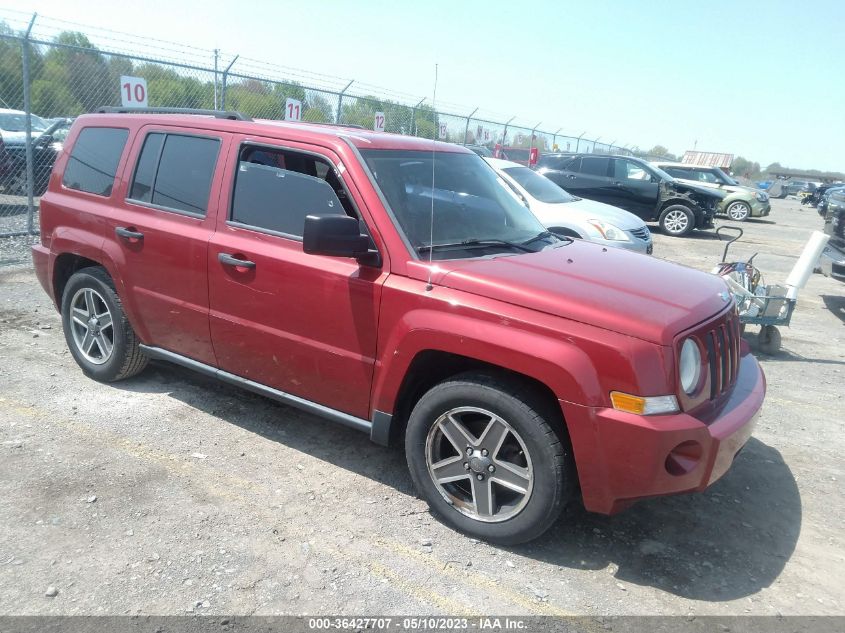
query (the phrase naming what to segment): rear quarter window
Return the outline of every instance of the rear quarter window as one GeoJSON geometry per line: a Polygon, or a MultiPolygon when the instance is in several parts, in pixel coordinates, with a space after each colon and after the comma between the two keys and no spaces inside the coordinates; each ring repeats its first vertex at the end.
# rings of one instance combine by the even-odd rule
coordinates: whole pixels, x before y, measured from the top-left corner
{"type": "Polygon", "coordinates": [[[79,134],[72,149],[62,177],[62,184],[67,188],[107,197],[111,195],[119,162],[128,138],[128,128],[85,127],[79,134]]]}

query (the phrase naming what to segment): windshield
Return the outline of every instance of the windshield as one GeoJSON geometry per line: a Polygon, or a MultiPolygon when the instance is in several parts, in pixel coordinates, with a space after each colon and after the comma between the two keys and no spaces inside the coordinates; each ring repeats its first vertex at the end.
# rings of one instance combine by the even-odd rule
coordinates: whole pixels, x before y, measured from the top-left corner
{"type": "Polygon", "coordinates": [[[661,179],[669,182],[673,182],[676,180],[670,174],[663,170],[659,167],[653,164],[649,165],[649,169],[657,175],[661,179]]]}
{"type": "Polygon", "coordinates": [[[564,190],[559,187],[549,179],[526,167],[509,167],[502,170],[530,194],[530,196],[541,202],[548,203],[568,203],[577,199],[564,190]]]}
{"type": "MultiPolygon", "coordinates": [[[[26,132],[26,115],[23,113],[0,113],[0,130],[8,132],[26,132]]],[[[39,132],[45,130],[48,126],[41,118],[35,115],[31,115],[31,124],[33,132],[39,132]]]]}
{"type": "Polygon", "coordinates": [[[721,169],[717,167],[713,169],[716,174],[718,179],[725,184],[735,186],[740,185],[737,181],[732,178],[721,169]]]}
{"type": "Polygon", "coordinates": [[[431,253],[432,259],[450,259],[539,250],[559,240],[546,233],[542,225],[506,183],[477,154],[402,150],[361,150],[363,156],[405,236],[417,253],[431,253]]]}

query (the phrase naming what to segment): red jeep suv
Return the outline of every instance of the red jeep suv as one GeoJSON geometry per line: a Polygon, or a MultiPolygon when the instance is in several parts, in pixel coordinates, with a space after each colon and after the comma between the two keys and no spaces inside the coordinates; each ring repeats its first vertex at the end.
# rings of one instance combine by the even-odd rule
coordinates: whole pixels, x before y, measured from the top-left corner
{"type": "Polygon", "coordinates": [[[61,312],[67,344],[84,373],[97,380],[114,381],[138,374],[150,359],[169,361],[366,432],[377,443],[403,442],[415,487],[440,519],[463,532],[498,543],[526,542],[545,531],[579,490],[587,510],[611,514],[644,497],[704,489],[724,474],[750,435],[765,394],[764,374],[742,340],[733,302],[720,278],[640,254],[552,236],[481,158],[461,146],[342,127],[250,120],[237,113],[104,110],[76,119],[41,202],[41,242],[32,248],[38,278],[61,312]]]}

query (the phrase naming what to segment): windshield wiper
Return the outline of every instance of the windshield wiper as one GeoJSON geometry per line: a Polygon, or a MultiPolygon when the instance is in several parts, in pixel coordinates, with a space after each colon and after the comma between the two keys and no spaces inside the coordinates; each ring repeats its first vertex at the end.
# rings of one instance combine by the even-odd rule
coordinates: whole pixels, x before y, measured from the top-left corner
{"type": "Polygon", "coordinates": [[[573,241],[571,237],[560,235],[555,234],[549,231],[543,231],[538,234],[521,243],[521,244],[526,245],[538,240],[553,237],[557,241],[568,243],[573,241]]]}
{"type": "Polygon", "coordinates": [[[497,239],[470,239],[459,242],[428,245],[424,245],[417,248],[417,251],[421,253],[431,251],[471,248],[481,248],[493,246],[505,246],[525,252],[537,252],[532,248],[528,247],[524,243],[520,243],[497,239]]]}

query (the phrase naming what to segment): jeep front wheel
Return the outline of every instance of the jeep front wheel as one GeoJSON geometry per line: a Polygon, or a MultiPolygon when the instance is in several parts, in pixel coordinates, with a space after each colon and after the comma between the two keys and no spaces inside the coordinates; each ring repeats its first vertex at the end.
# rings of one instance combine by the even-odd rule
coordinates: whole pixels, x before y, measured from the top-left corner
{"type": "Polygon", "coordinates": [[[427,502],[432,513],[448,525],[470,535],[499,544],[516,544],[536,538],[556,520],[572,493],[575,478],[571,454],[564,434],[558,435],[552,427],[563,424],[558,415],[529,389],[517,389],[490,376],[479,374],[464,374],[434,387],[419,400],[409,418],[405,444],[408,465],[417,490],[427,502]]]}
{"type": "Polygon", "coordinates": [[[143,370],[149,360],[140,349],[140,343],[127,319],[112,281],[103,268],[91,267],[80,270],[71,276],[66,285],[62,297],[62,321],[66,342],[73,357],[86,375],[102,382],[112,382],[133,376],[143,370]]]}
{"type": "Polygon", "coordinates": [[[690,209],[683,205],[677,204],[666,207],[662,212],[659,219],[659,224],[662,231],[668,235],[680,237],[688,235],[695,227],[695,219],[694,215],[690,209]]]}

